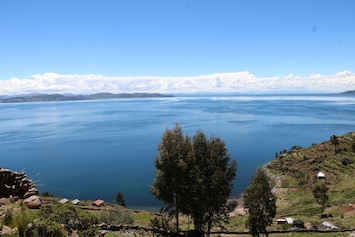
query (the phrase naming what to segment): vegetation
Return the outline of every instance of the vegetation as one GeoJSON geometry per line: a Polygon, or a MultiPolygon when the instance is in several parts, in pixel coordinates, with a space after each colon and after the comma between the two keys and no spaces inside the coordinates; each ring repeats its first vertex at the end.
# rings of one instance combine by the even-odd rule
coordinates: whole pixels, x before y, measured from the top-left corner
{"type": "Polygon", "coordinates": [[[328,202],[329,197],[327,193],[329,189],[324,182],[319,183],[321,184],[317,184],[313,187],[312,191],[314,196],[317,201],[317,203],[321,205],[321,217],[325,209],[328,202]]]}
{"type": "Polygon", "coordinates": [[[246,223],[249,228],[250,232],[252,236],[259,236],[260,233],[267,234],[266,227],[272,224],[273,219],[276,214],[276,198],[272,191],[271,183],[266,173],[262,168],[258,168],[254,174],[252,178],[251,183],[245,191],[244,196],[244,206],[249,210],[249,216],[246,223]]]}
{"type": "Polygon", "coordinates": [[[117,202],[115,203],[123,207],[127,207],[126,206],[125,200],[122,193],[120,192],[118,192],[116,196],[115,202],[117,202]]]}
{"type": "Polygon", "coordinates": [[[164,202],[167,206],[166,211],[170,211],[170,213],[175,213],[176,219],[176,231],[179,231],[179,215],[180,209],[189,198],[187,195],[188,189],[191,185],[191,179],[188,178],[193,175],[192,174],[191,164],[192,150],[190,138],[188,136],[184,136],[181,127],[177,124],[172,130],[167,129],[163,135],[161,143],[158,147],[160,153],[160,157],[155,157],[156,177],[153,186],[150,187],[152,194],[158,199],[164,202]]]}
{"type": "MultiPolygon", "coordinates": [[[[267,169],[271,172],[272,181],[276,187],[274,188],[277,198],[277,217],[295,217],[302,220],[312,226],[320,226],[325,221],[331,222],[340,229],[353,229],[355,225],[354,217],[355,213],[354,202],[355,191],[354,186],[353,175],[355,171],[355,153],[352,148],[355,141],[355,133],[351,132],[342,136],[337,136],[336,143],[333,136],[327,141],[299,150],[288,150],[268,164],[267,169]],[[320,185],[322,182],[329,189],[326,193],[328,197],[328,202],[324,206],[322,218],[319,217],[319,205],[312,191],[316,185],[320,185]],[[325,173],[325,178],[320,180],[316,177],[319,172],[325,173]],[[339,152],[334,152],[337,147],[339,152]]],[[[276,225],[271,228],[276,228],[281,227],[281,225],[276,225]]]]}
{"type": "MultiPolygon", "coordinates": [[[[342,136],[337,136],[339,143],[339,154],[334,152],[335,146],[331,140],[305,148],[295,146],[290,149],[280,152],[274,160],[262,168],[267,173],[273,187],[273,192],[276,196],[276,215],[270,226],[266,227],[270,237],[339,236],[349,236],[355,226],[355,218],[354,198],[355,194],[353,176],[355,169],[355,152],[353,148],[355,143],[355,133],[349,133],[342,136]],[[324,192],[327,196],[321,216],[319,215],[322,202],[317,202],[314,193],[315,187],[324,185],[328,190],[324,192]],[[322,224],[325,220],[333,224],[342,232],[337,233],[295,232],[296,231],[322,231],[322,224]],[[276,218],[295,217],[294,225],[284,224],[277,224],[276,218]],[[325,175],[325,179],[318,179],[317,175],[321,170],[325,175]],[[294,231],[287,233],[273,233],[273,231],[286,231],[294,231]]],[[[67,236],[69,229],[78,231],[80,236],[98,236],[98,228],[96,224],[104,222],[108,225],[132,225],[132,227],[147,228],[151,227],[161,230],[177,231],[168,214],[160,216],[156,213],[126,209],[116,204],[106,203],[104,207],[96,208],[92,207],[92,201],[81,201],[79,205],[67,204],[58,204],[59,198],[51,197],[53,195],[42,196],[43,204],[39,210],[31,210],[22,205],[21,200],[13,203],[5,199],[1,200],[3,204],[0,209],[1,219],[1,226],[12,227],[11,231],[2,233],[3,237],[26,236],[31,231],[33,237],[40,236],[67,236]]],[[[215,138],[206,138],[202,132],[198,131],[192,139],[183,135],[181,130],[183,141],[189,141],[189,159],[179,158],[180,171],[186,171],[190,180],[184,180],[185,184],[195,183],[195,186],[183,189],[198,191],[209,190],[213,193],[218,192],[207,188],[209,183],[203,177],[204,171],[197,168],[206,162],[212,165],[209,154],[212,151],[222,151],[223,142],[215,138]],[[202,155],[201,163],[196,162],[197,153],[202,155]],[[189,167],[193,171],[188,172],[184,167],[189,167]],[[197,176],[202,180],[196,181],[197,176]],[[212,144],[219,144],[215,148],[212,144]]],[[[250,227],[244,224],[250,220],[252,214],[250,210],[247,214],[233,211],[230,215],[228,224],[220,221],[220,225],[211,228],[212,235],[216,230],[220,233],[234,232],[232,236],[247,236],[250,227]]],[[[187,212],[191,207],[182,195],[180,199],[179,230],[188,231],[195,228],[192,212],[187,212]]],[[[133,230],[128,233],[113,232],[105,234],[105,236],[152,236],[151,232],[144,230],[133,230]]],[[[222,211],[232,211],[237,205],[237,210],[244,210],[234,201],[228,201],[227,209],[224,201],[222,211]]],[[[248,189],[244,196],[244,205],[248,207],[248,189]]],[[[209,194],[205,194],[206,198],[202,203],[208,203],[209,198],[214,198],[209,194]]],[[[203,231],[208,231],[208,222],[203,222],[203,231]]],[[[222,157],[229,158],[228,154],[221,152],[222,157]]],[[[205,213],[202,220],[206,220],[209,214],[205,213]]],[[[196,204],[192,199],[190,194],[190,202],[196,204]]],[[[196,206],[197,211],[202,206],[196,206]]],[[[233,163],[230,159],[229,166],[233,163]]]]}
{"type": "MultiPolygon", "coordinates": [[[[173,130],[167,129],[163,135],[162,142],[159,146],[160,157],[155,157],[156,177],[153,185],[151,188],[152,193],[160,200],[167,204],[167,211],[173,206],[176,217],[176,230],[179,230],[179,211],[192,217],[194,223],[195,235],[202,235],[207,229],[207,234],[209,234],[213,224],[228,220],[228,211],[227,200],[230,195],[232,187],[232,182],[235,177],[237,164],[235,160],[232,160],[227,152],[224,142],[219,138],[212,137],[208,139],[202,131],[197,131],[191,142],[190,136],[184,136],[180,126],[176,124],[173,130]]],[[[159,221],[154,220],[154,224],[159,224],[159,221]]]]}
{"type": "Polygon", "coordinates": [[[118,208],[116,208],[112,210],[106,210],[102,211],[98,217],[100,223],[105,223],[110,225],[112,224],[116,225],[117,224],[133,224],[134,221],[131,213],[127,211],[123,211],[118,208]]]}

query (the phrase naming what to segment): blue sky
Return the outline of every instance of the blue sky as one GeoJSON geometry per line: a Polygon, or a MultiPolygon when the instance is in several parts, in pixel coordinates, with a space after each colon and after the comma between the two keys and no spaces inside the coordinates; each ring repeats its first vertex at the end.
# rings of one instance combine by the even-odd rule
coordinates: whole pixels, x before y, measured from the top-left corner
{"type": "MultiPolygon", "coordinates": [[[[291,1],[255,0],[190,0],[84,0],[1,0],[0,5],[0,80],[7,81],[8,92],[14,93],[17,88],[21,92],[31,92],[30,88],[20,87],[21,82],[36,81],[39,77],[47,81],[73,80],[72,75],[81,75],[83,79],[90,75],[96,75],[117,80],[124,78],[127,83],[134,83],[137,76],[153,76],[157,80],[166,80],[171,76],[177,80],[185,77],[194,78],[203,75],[213,76],[215,81],[228,80],[214,74],[248,72],[254,78],[278,78],[284,80],[291,75],[304,81],[315,75],[336,79],[336,74],[343,72],[348,75],[344,89],[355,84],[355,31],[355,1],[349,0],[304,0],[291,1]],[[45,75],[52,75],[48,79],[44,79],[45,75]]],[[[40,90],[36,83],[32,83],[32,91],[40,90]]]]}

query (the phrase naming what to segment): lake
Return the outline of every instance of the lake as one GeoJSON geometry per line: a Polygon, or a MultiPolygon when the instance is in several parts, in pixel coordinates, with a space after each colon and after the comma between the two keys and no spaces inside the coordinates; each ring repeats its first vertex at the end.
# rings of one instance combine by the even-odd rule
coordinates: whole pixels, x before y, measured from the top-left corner
{"type": "Polygon", "coordinates": [[[25,171],[28,177],[34,180],[41,193],[46,191],[59,197],[86,199],[101,199],[113,203],[117,192],[122,192],[129,207],[141,209],[155,207],[159,204],[150,193],[148,188],[153,182],[155,173],[154,156],[158,154],[157,147],[166,128],[173,128],[175,123],[179,123],[185,134],[193,135],[198,129],[202,129],[207,136],[214,135],[224,140],[231,156],[237,160],[239,164],[232,196],[240,194],[247,185],[255,169],[273,159],[276,152],[297,145],[304,147],[327,140],[334,134],[339,136],[355,130],[355,97],[331,95],[244,95],[242,96],[209,96],[107,100],[89,101],[49,102],[0,104],[0,147],[1,167],[17,171],[25,171]]]}

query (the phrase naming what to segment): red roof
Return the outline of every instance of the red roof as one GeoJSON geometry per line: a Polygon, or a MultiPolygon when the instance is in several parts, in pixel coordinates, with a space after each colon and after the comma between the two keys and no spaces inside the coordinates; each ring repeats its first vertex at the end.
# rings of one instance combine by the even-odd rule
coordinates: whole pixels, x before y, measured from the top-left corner
{"type": "Polygon", "coordinates": [[[95,201],[94,200],[93,205],[99,206],[98,207],[102,205],[104,202],[104,201],[99,199],[95,201]]]}

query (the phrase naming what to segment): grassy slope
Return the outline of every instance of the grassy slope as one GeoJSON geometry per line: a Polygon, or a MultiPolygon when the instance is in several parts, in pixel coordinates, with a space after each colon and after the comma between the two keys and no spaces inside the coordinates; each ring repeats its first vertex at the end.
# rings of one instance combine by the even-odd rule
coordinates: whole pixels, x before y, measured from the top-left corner
{"type": "Polygon", "coordinates": [[[272,176],[275,180],[277,197],[278,197],[277,206],[278,206],[277,215],[281,217],[291,216],[309,222],[313,225],[317,225],[325,221],[331,222],[341,228],[351,229],[355,228],[355,208],[349,208],[349,204],[355,204],[355,152],[352,151],[352,145],[355,144],[355,133],[349,133],[340,137],[340,153],[335,154],[335,147],[329,140],[320,144],[315,144],[308,148],[302,149],[295,149],[288,152],[286,156],[277,158],[270,163],[267,167],[270,171],[272,176]],[[334,215],[332,218],[320,219],[320,206],[316,203],[311,190],[312,186],[318,182],[326,182],[329,189],[329,205],[325,211],[325,213],[334,215]],[[317,175],[321,170],[326,176],[325,180],[318,180],[317,175]],[[350,159],[353,163],[345,166],[341,163],[344,158],[350,159]]]}

